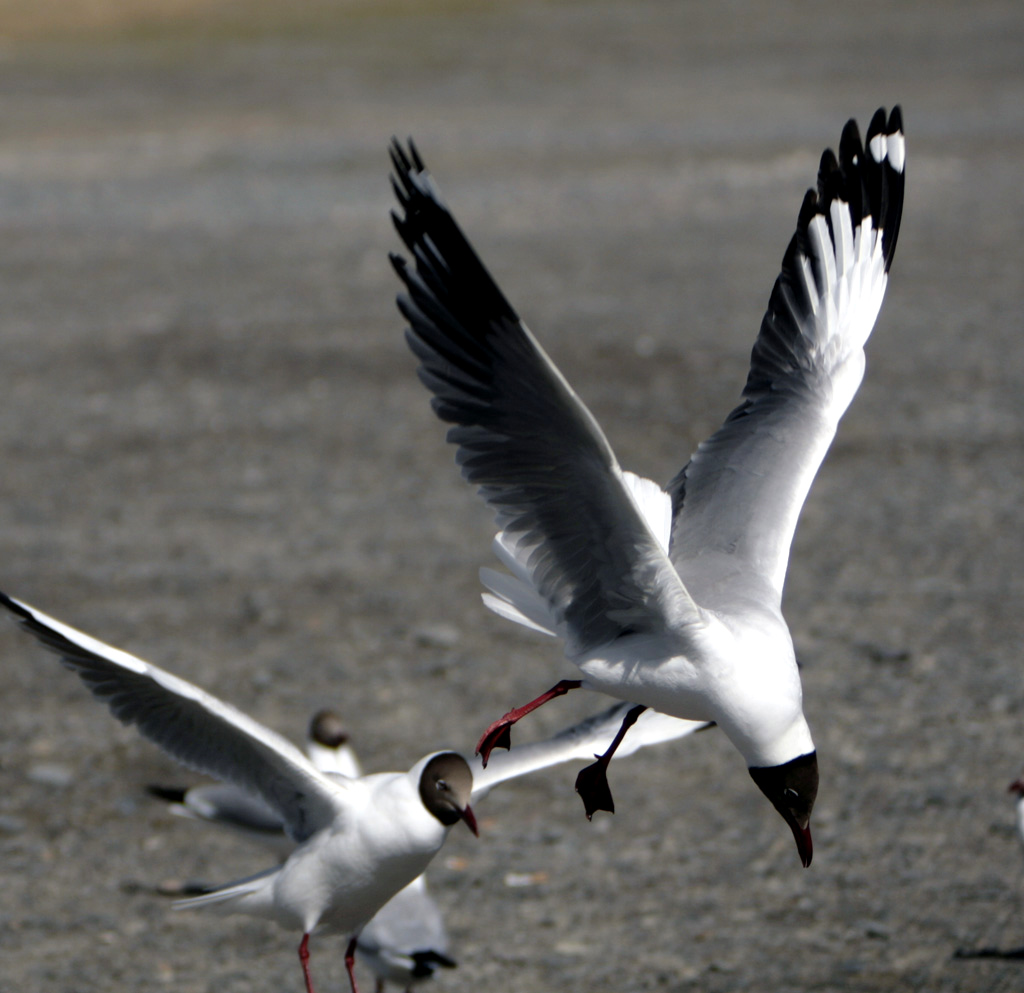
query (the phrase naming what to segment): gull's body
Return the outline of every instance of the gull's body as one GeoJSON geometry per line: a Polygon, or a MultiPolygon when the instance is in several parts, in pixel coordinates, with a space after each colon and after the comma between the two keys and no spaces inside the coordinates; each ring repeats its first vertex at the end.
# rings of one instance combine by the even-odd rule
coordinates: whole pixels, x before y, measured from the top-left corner
{"type": "MultiPolygon", "coordinates": [[[[829,151],[822,158],[817,191],[808,191],[757,339],[742,402],[666,488],[623,471],[596,421],[499,290],[446,208],[414,148],[394,145],[395,190],[403,213],[394,222],[414,262],[392,257],[406,290],[398,305],[410,325],[406,335],[438,417],[453,424],[448,434],[464,476],[494,509],[500,530],[494,548],[508,573],[482,572],[488,606],[511,620],[560,638],[581,674],[493,723],[479,743],[485,759],[495,745],[507,746],[509,726],[540,703],[580,685],[635,704],[621,731],[647,707],[684,719],[717,722],[745,759],[754,779],[790,825],[805,866],[812,856],[809,819],[817,788],[816,752],[802,706],[802,691],[790,633],[780,608],[792,536],[809,487],[864,373],[864,344],[874,325],[884,294],[902,209],[904,142],[898,107],[888,119],[880,110],[872,120],[864,147],[852,120],[843,132],[838,161],[829,151]]],[[[591,777],[579,782],[588,810],[611,809],[610,794],[591,777]]],[[[601,780],[609,752],[594,769],[601,780]]]]}
{"type": "MultiPolygon", "coordinates": [[[[360,931],[356,951],[357,958],[367,964],[377,978],[378,991],[389,981],[405,990],[431,977],[439,967],[453,968],[457,964],[448,954],[449,941],[440,908],[428,891],[424,874],[418,876],[387,902],[360,931]]],[[[285,833],[283,820],[262,800],[228,783],[214,783],[185,788],[150,787],[151,793],[170,802],[169,809],[176,815],[232,829],[285,859],[296,847],[285,833]]],[[[356,779],[364,774],[343,723],[335,712],[322,709],[311,718],[305,753],[320,772],[356,779]]]]}
{"type": "Polygon", "coordinates": [[[284,864],[252,878],[178,903],[182,908],[210,905],[229,913],[242,913],[270,918],[286,928],[308,934],[316,930],[350,936],[358,932],[387,900],[425,870],[447,836],[447,828],[425,810],[419,796],[418,782],[429,755],[406,773],[381,773],[346,782],[346,811],[339,811],[333,823],[317,830],[296,847],[284,864]],[[361,811],[371,812],[371,817],[352,816],[361,811]]]}
{"type": "Polygon", "coordinates": [[[443,843],[451,826],[461,819],[476,830],[469,802],[473,779],[466,760],[452,752],[428,754],[407,772],[378,774],[354,779],[320,772],[301,751],[285,739],[192,684],[68,626],[0,592],[0,604],[12,612],[24,628],[57,654],[124,723],[135,723],[141,732],[186,766],[219,778],[258,798],[278,816],[295,848],[283,865],[178,904],[183,907],[211,905],[220,910],[266,917],[303,934],[299,950],[308,993],[314,993],[308,966],[308,937],[314,932],[338,932],[350,938],[346,960],[354,993],[357,988],[351,966],[359,931],[389,899],[423,872],[443,843]]]}

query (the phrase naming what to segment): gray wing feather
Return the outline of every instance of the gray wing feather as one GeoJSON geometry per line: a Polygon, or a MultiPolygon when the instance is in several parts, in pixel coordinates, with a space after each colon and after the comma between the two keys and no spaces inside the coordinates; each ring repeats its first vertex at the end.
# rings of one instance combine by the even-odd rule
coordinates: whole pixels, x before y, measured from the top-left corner
{"type": "Polygon", "coordinates": [[[259,833],[281,835],[284,828],[281,816],[258,796],[253,795],[230,783],[216,783],[194,787],[186,791],[180,808],[190,816],[214,823],[259,833]]]}

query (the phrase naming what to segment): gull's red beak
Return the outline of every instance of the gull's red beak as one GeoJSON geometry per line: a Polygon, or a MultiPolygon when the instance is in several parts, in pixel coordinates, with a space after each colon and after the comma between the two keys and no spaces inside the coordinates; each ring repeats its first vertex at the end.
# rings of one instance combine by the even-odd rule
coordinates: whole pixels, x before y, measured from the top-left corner
{"type": "Polygon", "coordinates": [[[806,827],[800,827],[795,820],[788,820],[790,824],[796,843],[803,867],[807,868],[811,863],[813,855],[813,846],[811,832],[809,822],[806,827]]]}
{"type": "Polygon", "coordinates": [[[468,804],[461,813],[461,819],[465,822],[467,826],[475,836],[479,837],[477,822],[474,814],[470,806],[468,804]]]}

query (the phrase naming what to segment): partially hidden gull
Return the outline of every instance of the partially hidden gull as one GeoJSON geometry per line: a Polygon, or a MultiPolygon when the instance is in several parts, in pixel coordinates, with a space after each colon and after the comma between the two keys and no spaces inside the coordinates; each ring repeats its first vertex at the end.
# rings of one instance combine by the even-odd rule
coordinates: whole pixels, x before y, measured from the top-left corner
{"type": "Polygon", "coordinates": [[[1008,788],[1008,792],[1014,794],[1016,798],[1015,803],[1015,821],[1018,839],[1023,847],[1024,845],[1024,775],[1011,783],[1008,788]]]}
{"type": "Polygon", "coordinates": [[[465,758],[452,751],[424,755],[410,770],[355,778],[322,772],[293,744],[231,706],[188,682],[64,624],[0,592],[0,604],[14,614],[22,627],[55,653],[123,723],[136,725],[141,733],[186,766],[226,781],[258,797],[279,817],[296,848],[282,865],[177,904],[180,908],[210,906],[220,911],[265,917],[302,934],[299,953],[307,993],[315,993],[309,965],[309,940],[314,931],[340,933],[348,938],[345,960],[353,993],[358,993],[353,961],[360,931],[385,903],[424,871],[454,825],[462,820],[476,835],[477,825],[470,805],[473,775],[465,758]]]}
{"type": "Polygon", "coordinates": [[[566,656],[581,672],[489,725],[477,747],[485,762],[494,747],[509,747],[511,725],[544,702],[582,686],[632,703],[609,749],[576,778],[588,818],[598,809],[614,810],[606,774],[607,763],[637,717],[649,708],[680,718],[716,722],[741,753],[755,782],[790,826],[804,867],[813,859],[810,817],[818,787],[817,753],[803,711],[801,682],[781,602],[792,537],[809,488],[864,373],[864,346],[879,313],[898,234],[903,202],[905,145],[900,110],[874,114],[863,143],[852,119],[842,131],[838,155],[827,149],[820,160],[816,189],[807,190],[754,346],[741,402],[665,488],[622,469],[599,425],[495,283],[448,210],[413,143],[392,145],[393,185],[400,209],[393,221],[413,261],[390,257],[406,291],[397,298],[421,380],[433,394],[432,408],[448,429],[462,473],[494,511],[499,529],[493,550],[508,572],[482,570],[486,604],[501,616],[563,640],[566,656]]]}

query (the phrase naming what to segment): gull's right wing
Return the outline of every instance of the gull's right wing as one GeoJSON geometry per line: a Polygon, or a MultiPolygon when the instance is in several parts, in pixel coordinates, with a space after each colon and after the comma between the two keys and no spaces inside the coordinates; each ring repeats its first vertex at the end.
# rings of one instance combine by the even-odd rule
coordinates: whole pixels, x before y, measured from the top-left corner
{"type": "Polygon", "coordinates": [[[65,666],[78,674],[89,689],[124,724],[135,724],[141,733],[187,767],[235,785],[263,799],[282,818],[287,834],[298,843],[333,821],[344,804],[344,780],[327,780],[291,742],[196,686],[134,656],[99,641],[44,614],[29,605],[0,593],[0,604],[16,617],[22,627],[59,656],[65,666]]]}

